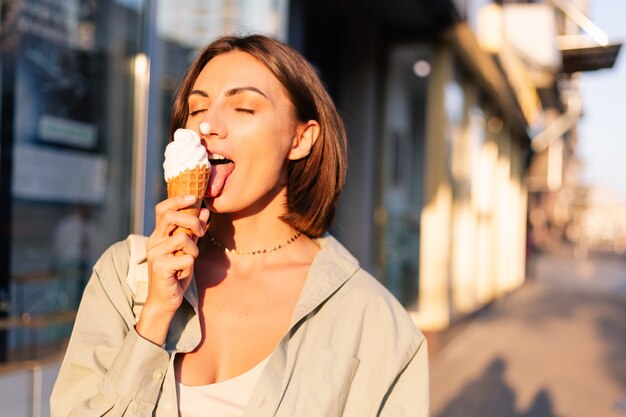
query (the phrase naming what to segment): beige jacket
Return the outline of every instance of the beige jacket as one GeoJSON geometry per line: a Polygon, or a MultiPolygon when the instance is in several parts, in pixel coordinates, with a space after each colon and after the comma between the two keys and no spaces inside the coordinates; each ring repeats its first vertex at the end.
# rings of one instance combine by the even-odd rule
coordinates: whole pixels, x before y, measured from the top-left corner
{"type": "MultiPolygon", "coordinates": [[[[317,240],[321,248],[313,263],[292,317],[290,329],[272,353],[253,393],[245,414],[250,417],[331,417],[404,416],[425,417],[429,415],[428,373],[426,341],[403,308],[382,285],[359,267],[358,262],[333,238],[328,235],[317,240]]],[[[68,348],[50,399],[52,417],[79,416],[148,416],[178,417],[173,362],[176,352],[191,352],[201,340],[197,311],[197,294],[195,283],[189,286],[185,298],[171,325],[165,348],[150,343],[136,333],[134,326],[147,292],[147,269],[144,237],[133,235],[109,248],[95,265],[93,275],[85,290],[68,348]]]]}

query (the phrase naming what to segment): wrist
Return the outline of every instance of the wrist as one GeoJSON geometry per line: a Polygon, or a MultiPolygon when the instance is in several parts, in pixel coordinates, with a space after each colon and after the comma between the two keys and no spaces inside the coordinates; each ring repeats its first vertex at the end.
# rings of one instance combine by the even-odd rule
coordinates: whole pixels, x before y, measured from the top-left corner
{"type": "Polygon", "coordinates": [[[137,333],[143,338],[159,346],[163,346],[165,343],[170,324],[175,312],[163,311],[146,303],[135,326],[137,333]]]}

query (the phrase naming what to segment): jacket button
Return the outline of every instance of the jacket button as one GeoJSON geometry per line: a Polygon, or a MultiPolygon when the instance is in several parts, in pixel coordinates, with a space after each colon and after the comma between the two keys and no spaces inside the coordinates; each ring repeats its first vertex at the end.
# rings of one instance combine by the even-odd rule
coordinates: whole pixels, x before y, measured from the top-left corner
{"type": "Polygon", "coordinates": [[[153,379],[156,380],[160,380],[162,378],[163,374],[161,371],[158,370],[153,373],[153,379]]]}

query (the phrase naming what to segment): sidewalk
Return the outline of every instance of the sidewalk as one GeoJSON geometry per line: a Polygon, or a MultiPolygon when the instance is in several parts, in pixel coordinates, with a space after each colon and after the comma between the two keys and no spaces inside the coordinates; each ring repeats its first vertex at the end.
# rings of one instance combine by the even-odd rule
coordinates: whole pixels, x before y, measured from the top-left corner
{"type": "Polygon", "coordinates": [[[522,287],[480,313],[431,359],[431,414],[436,417],[626,417],[626,258],[606,255],[593,257],[584,261],[576,261],[568,250],[558,254],[542,255],[537,258],[531,272],[535,276],[522,287]]]}

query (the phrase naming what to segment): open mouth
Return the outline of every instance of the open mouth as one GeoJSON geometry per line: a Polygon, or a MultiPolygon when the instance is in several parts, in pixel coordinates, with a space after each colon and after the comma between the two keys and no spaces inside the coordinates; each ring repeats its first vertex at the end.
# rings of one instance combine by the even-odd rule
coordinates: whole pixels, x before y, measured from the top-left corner
{"type": "Polygon", "coordinates": [[[212,166],[215,165],[220,165],[230,163],[234,162],[233,161],[225,158],[223,159],[210,159],[209,161],[212,166]]]}
{"type": "Polygon", "coordinates": [[[234,162],[233,161],[219,154],[213,154],[209,159],[210,164],[213,165],[220,165],[230,163],[234,162]]]}

